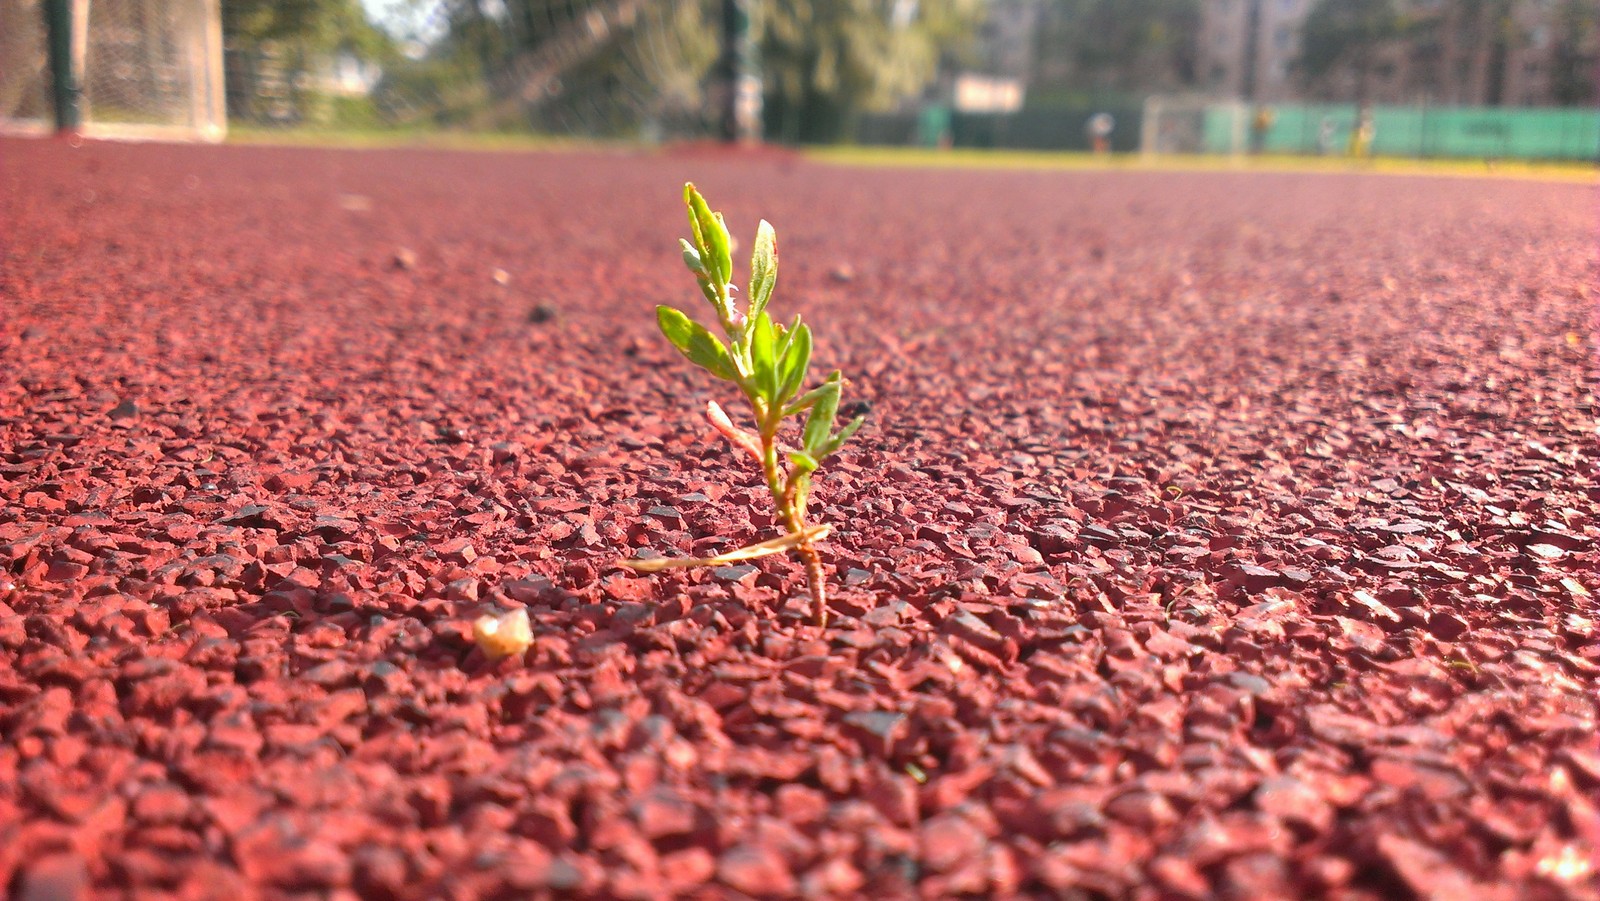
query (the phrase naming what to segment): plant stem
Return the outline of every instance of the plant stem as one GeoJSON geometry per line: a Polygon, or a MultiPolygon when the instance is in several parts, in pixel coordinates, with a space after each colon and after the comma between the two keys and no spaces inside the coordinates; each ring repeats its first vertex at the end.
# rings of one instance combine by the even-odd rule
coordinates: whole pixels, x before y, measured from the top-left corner
{"type": "Polygon", "coordinates": [[[825,583],[820,554],[811,542],[807,541],[797,546],[794,551],[801,559],[805,566],[813,607],[816,625],[821,628],[827,625],[827,613],[825,583]]]}
{"type": "MultiPolygon", "coordinates": [[[[792,550],[801,560],[805,568],[816,624],[820,627],[825,627],[827,620],[826,593],[824,575],[820,554],[811,541],[803,541],[792,550]]],[[[783,511],[785,523],[791,533],[797,534],[803,532],[805,527],[803,516],[793,503],[790,494],[791,501],[783,511]]]]}
{"type": "MultiPolygon", "coordinates": [[[[763,428],[761,436],[763,470],[781,521],[791,534],[799,534],[805,531],[804,513],[796,502],[796,486],[793,480],[785,478],[778,459],[776,429],[763,428]]],[[[807,540],[792,549],[804,565],[816,623],[819,628],[825,626],[827,621],[826,592],[821,556],[811,541],[807,540]]]]}

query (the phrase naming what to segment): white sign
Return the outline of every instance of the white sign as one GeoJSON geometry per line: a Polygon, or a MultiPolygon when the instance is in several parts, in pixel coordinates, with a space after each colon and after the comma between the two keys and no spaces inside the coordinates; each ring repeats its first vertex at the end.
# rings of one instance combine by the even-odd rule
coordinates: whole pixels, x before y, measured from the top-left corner
{"type": "Polygon", "coordinates": [[[961,74],[955,80],[953,105],[957,111],[965,113],[1014,113],[1022,107],[1024,92],[1022,84],[1018,79],[972,74],[961,74]]]}

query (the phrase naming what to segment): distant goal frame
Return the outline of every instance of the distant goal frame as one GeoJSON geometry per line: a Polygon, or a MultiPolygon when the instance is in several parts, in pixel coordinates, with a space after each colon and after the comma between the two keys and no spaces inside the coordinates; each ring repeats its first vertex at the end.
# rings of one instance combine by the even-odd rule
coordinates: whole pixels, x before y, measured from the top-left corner
{"type": "Polygon", "coordinates": [[[1248,148],[1250,117],[1250,106],[1244,101],[1204,96],[1175,94],[1171,95],[1151,95],[1144,100],[1141,113],[1140,154],[1146,157],[1205,154],[1235,156],[1245,154],[1248,148]]]}
{"type": "Polygon", "coordinates": [[[71,134],[94,139],[219,142],[228,134],[220,0],[0,0],[0,134],[26,135],[71,134]]]}

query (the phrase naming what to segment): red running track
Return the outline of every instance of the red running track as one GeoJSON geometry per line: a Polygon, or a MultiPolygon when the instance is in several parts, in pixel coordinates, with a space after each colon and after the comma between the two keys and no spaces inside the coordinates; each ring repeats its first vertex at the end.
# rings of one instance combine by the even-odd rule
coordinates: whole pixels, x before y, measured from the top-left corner
{"type": "Polygon", "coordinates": [[[1102,898],[1596,898],[1600,779],[1594,331],[1596,194],[1592,186],[1354,175],[848,170],[774,154],[483,154],[8,142],[0,141],[0,883],[17,898],[1015,897],[1102,898]],[[756,474],[699,419],[713,390],[653,332],[658,301],[705,313],[677,257],[682,181],[696,180],[747,244],[759,215],[777,225],[784,261],[773,309],[814,323],[820,366],[844,368],[873,422],[821,475],[814,509],[836,529],[826,547],[837,600],[829,629],[809,626],[801,575],[790,561],[645,577],[613,565],[618,555],[708,553],[772,535],[756,474]],[[522,606],[537,636],[524,656],[490,664],[471,645],[472,618],[522,606]]]}

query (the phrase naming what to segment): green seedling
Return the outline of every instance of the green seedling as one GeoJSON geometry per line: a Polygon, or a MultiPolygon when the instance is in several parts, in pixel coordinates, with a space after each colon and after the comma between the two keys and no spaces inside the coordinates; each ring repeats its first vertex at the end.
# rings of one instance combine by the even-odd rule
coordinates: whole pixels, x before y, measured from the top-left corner
{"type": "Polygon", "coordinates": [[[864,424],[863,415],[835,430],[844,379],[839,371],[832,372],[821,384],[804,391],[812,355],[812,334],[797,314],[788,326],[773,320],[767,309],[777,279],[778,259],[775,231],[765,219],[759,223],[752,256],[746,310],[741,311],[734,297],[731,239],[722,215],[713,211],[691,183],[684,190],[693,241],[680,239],[683,259],[714,311],[726,343],[706,327],[672,306],[657,306],[657,320],[663,334],[688,360],[720,379],[736,386],[749,402],[755,425],[753,432],[736,425],[716,401],[708,403],[706,416],[713,428],[759,464],[785,535],[711,558],[627,560],[622,563],[640,572],[724,564],[785,552],[794,553],[804,565],[816,623],[826,625],[826,589],[818,543],[830,533],[828,525],[807,525],[807,515],[813,474],[827,457],[835,453],[864,424]],[[781,434],[787,421],[805,416],[796,447],[783,443],[781,434]]]}

